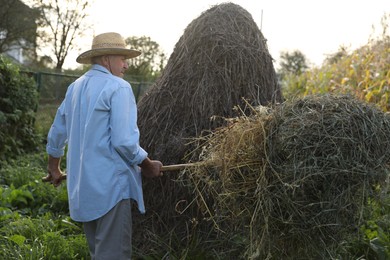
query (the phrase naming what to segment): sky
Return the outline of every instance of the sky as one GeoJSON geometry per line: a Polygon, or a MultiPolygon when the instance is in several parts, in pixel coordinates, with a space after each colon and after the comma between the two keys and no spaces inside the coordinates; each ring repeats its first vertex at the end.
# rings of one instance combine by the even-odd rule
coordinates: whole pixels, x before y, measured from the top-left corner
{"type": "Polygon", "coordinates": [[[79,40],[77,44],[81,50],[73,51],[68,55],[64,68],[70,68],[76,66],[75,60],[78,54],[89,49],[94,35],[106,32],[118,32],[125,38],[133,36],[146,36],[157,42],[165,53],[169,57],[187,26],[203,12],[215,5],[227,2],[231,2],[239,5],[250,13],[263,35],[267,39],[268,49],[271,55],[275,60],[275,67],[278,64],[281,52],[301,51],[310,65],[319,66],[328,55],[337,52],[342,45],[352,50],[367,44],[370,37],[380,35],[382,28],[381,19],[385,14],[390,15],[390,0],[235,0],[229,1],[207,0],[93,0],[88,19],[93,24],[91,33],[79,40]]]}

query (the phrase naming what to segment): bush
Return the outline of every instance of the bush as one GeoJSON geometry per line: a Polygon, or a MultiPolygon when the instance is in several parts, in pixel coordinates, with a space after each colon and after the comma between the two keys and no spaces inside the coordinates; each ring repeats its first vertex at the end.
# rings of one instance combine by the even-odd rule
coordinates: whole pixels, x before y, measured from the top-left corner
{"type": "Polygon", "coordinates": [[[34,150],[36,148],[38,139],[35,133],[34,128],[35,113],[38,103],[38,94],[34,80],[25,75],[20,74],[19,67],[13,64],[0,55],[0,160],[6,160],[22,153],[34,150]]]}

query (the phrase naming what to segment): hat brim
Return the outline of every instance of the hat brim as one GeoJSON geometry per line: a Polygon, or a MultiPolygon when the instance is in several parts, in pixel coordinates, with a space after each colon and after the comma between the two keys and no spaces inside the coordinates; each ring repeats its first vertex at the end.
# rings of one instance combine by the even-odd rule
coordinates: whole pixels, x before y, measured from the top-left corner
{"type": "Polygon", "coordinates": [[[142,53],[141,52],[136,50],[130,49],[107,48],[106,48],[102,48],[98,49],[95,49],[87,51],[81,54],[76,58],[76,62],[80,63],[81,64],[90,64],[92,63],[91,59],[94,57],[106,55],[123,55],[128,59],[133,58],[138,56],[142,53]]]}

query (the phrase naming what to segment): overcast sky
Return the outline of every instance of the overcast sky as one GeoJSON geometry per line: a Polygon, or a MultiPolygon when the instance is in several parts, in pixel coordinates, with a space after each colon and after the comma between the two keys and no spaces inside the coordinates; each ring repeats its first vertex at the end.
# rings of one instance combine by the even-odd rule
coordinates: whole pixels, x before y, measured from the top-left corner
{"type": "MultiPolygon", "coordinates": [[[[93,24],[93,32],[85,37],[78,45],[84,50],[89,49],[92,41],[93,35],[114,30],[126,38],[132,36],[147,36],[159,44],[169,57],[173,50],[174,46],[182,35],[186,27],[203,12],[207,10],[214,5],[226,2],[231,2],[239,5],[250,13],[267,40],[269,50],[273,58],[278,62],[281,51],[289,51],[300,50],[311,64],[320,65],[326,56],[337,51],[340,46],[345,46],[352,50],[366,44],[373,33],[379,35],[382,28],[380,21],[383,16],[390,13],[390,0],[262,0],[239,0],[229,1],[207,0],[95,0],[90,10],[90,20],[93,24]]],[[[74,51],[68,56],[64,68],[75,66],[74,61],[80,51],[74,51]]]]}

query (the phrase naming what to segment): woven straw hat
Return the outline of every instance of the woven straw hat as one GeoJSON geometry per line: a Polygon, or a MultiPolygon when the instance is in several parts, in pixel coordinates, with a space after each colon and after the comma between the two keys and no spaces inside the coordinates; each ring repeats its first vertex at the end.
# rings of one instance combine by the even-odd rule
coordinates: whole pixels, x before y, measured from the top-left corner
{"type": "Polygon", "coordinates": [[[123,55],[127,58],[133,58],[139,56],[142,52],[132,49],[127,49],[126,44],[124,40],[120,34],[112,32],[100,34],[93,38],[92,46],[91,50],[89,50],[79,55],[76,60],[78,63],[85,64],[91,64],[91,58],[93,57],[105,55],[123,55]]]}

